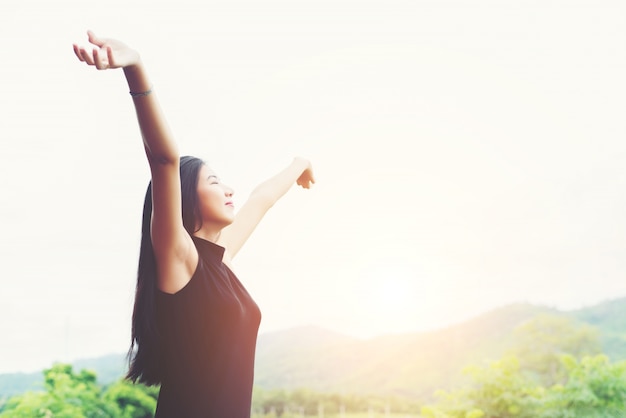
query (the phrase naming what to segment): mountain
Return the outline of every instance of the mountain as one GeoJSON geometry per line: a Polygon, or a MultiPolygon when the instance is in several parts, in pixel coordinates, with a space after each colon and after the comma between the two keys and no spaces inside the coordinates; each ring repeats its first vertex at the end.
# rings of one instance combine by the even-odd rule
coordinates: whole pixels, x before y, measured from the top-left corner
{"type": "MultiPolygon", "coordinates": [[[[451,388],[461,382],[461,369],[470,364],[480,364],[500,358],[514,343],[513,332],[519,325],[545,314],[558,315],[591,325],[598,330],[603,350],[613,361],[626,360],[626,297],[578,310],[565,312],[551,308],[522,303],[509,305],[493,310],[467,321],[435,331],[383,336],[365,340],[350,337],[313,326],[308,326],[261,334],[258,339],[255,375],[255,385],[264,389],[287,389],[306,388],[322,392],[394,395],[426,400],[437,389],[451,388]]],[[[73,366],[78,370],[85,368],[94,369],[101,384],[109,384],[122,376],[126,367],[125,354],[112,354],[104,357],[76,361],[73,366]]],[[[42,387],[42,374],[0,374],[0,399],[9,396],[42,387]]]]}
{"type": "Polygon", "coordinates": [[[268,334],[259,339],[255,376],[256,386],[269,389],[304,387],[325,392],[386,394],[421,399],[429,398],[436,389],[450,388],[463,382],[462,369],[469,364],[483,364],[501,358],[515,343],[514,330],[519,326],[541,315],[556,315],[593,326],[598,329],[603,351],[614,361],[626,359],[626,297],[579,310],[566,312],[546,307],[527,304],[514,304],[495,309],[465,322],[442,329],[430,332],[383,336],[367,340],[353,339],[311,327],[286,330],[268,334]],[[265,345],[271,342],[277,346],[265,345]]]}
{"type": "MultiPolygon", "coordinates": [[[[110,354],[97,358],[76,360],[73,364],[74,370],[90,369],[96,371],[98,380],[102,384],[108,384],[117,380],[124,375],[127,367],[126,354],[110,354]]],[[[0,400],[29,391],[39,391],[44,389],[43,372],[34,372],[32,373],[20,373],[0,374],[0,400]]]]}
{"type": "Polygon", "coordinates": [[[37,372],[33,373],[20,373],[0,374],[0,406],[3,399],[28,391],[37,391],[43,389],[43,377],[41,372],[37,372]]]}
{"type": "Polygon", "coordinates": [[[469,364],[500,357],[507,347],[511,337],[512,330],[522,323],[540,314],[555,312],[551,309],[525,304],[515,304],[492,311],[466,322],[433,332],[381,336],[368,340],[346,339],[343,335],[333,339],[332,335],[315,329],[315,333],[324,337],[321,343],[302,344],[297,342],[311,338],[311,327],[288,330],[266,335],[264,339],[285,341],[280,350],[265,350],[264,341],[260,338],[255,375],[255,383],[262,388],[286,388],[305,387],[320,391],[390,394],[414,398],[430,396],[435,389],[449,387],[454,384],[462,368],[469,364]]]}
{"type": "Polygon", "coordinates": [[[622,298],[603,302],[604,303],[572,312],[572,316],[582,322],[587,323],[597,328],[600,332],[603,351],[606,354],[612,359],[624,359],[626,354],[626,298],[622,298]]]}

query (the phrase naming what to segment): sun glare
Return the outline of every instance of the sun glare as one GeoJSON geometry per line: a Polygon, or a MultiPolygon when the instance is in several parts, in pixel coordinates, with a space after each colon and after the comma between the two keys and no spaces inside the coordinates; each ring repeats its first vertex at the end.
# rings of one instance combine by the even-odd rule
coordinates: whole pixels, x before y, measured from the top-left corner
{"type": "Polygon", "coordinates": [[[364,335],[373,335],[406,332],[416,329],[419,325],[415,320],[424,302],[419,292],[420,284],[426,282],[424,275],[419,273],[417,266],[407,261],[394,260],[377,263],[364,271],[361,277],[361,290],[357,301],[360,313],[364,319],[360,333],[364,335]]]}

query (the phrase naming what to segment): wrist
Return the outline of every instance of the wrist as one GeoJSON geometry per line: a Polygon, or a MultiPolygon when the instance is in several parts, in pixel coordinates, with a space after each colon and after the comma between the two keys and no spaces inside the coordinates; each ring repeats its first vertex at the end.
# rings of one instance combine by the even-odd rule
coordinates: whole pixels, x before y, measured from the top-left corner
{"type": "Polygon", "coordinates": [[[295,165],[296,164],[297,164],[301,165],[306,168],[306,167],[310,166],[310,162],[309,160],[302,157],[294,157],[293,161],[295,165]]]}
{"type": "Polygon", "coordinates": [[[124,66],[123,69],[124,73],[127,78],[139,78],[143,76],[145,72],[144,66],[140,58],[138,56],[137,59],[130,63],[124,66]]]}
{"type": "Polygon", "coordinates": [[[149,80],[145,70],[141,61],[138,59],[136,63],[126,66],[123,69],[128,85],[130,92],[145,92],[150,91],[152,86],[149,80]]]}

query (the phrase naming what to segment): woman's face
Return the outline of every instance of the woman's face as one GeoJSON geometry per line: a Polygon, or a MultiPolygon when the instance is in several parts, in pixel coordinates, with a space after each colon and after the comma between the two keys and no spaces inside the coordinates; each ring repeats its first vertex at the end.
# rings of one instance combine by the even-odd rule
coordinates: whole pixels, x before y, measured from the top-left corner
{"type": "Polygon", "coordinates": [[[204,164],[199,173],[198,185],[197,190],[203,225],[209,224],[221,228],[232,223],[234,219],[234,206],[232,198],[234,191],[229,187],[221,182],[214,172],[204,164]]]}

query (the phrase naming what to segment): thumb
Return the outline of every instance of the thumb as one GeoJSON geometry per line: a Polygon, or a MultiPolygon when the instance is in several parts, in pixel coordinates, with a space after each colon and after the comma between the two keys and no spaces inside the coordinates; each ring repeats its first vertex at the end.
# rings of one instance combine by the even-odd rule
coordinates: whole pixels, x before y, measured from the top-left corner
{"type": "Polygon", "coordinates": [[[105,44],[105,40],[102,39],[96,36],[94,32],[90,30],[87,31],[89,42],[99,47],[101,47],[105,44]]]}

